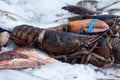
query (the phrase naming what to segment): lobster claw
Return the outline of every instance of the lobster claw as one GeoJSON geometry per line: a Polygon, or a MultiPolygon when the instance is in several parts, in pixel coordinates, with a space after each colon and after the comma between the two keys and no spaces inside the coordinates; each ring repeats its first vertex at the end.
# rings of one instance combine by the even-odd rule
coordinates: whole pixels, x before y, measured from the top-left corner
{"type": "Polygon", "coordinates": [[[102,20],[94,19],[91,18],[91,19],[78,20],[69,22],[67,24],[63,24],[56,27],[50,28],[52,30],[63,31],[70,32],[74,32],[75,33],[80,31],[83,30],[87,33],[90,33],[88,32],[92,33],[103,32],[108,29],[109,29],[109,25],[103,21],[102,20]]]}
{"type": "Polygon", "coordinates": [[[49,56],[42,54],[41,53],[39,50],[33,48],[29,48],[25,47],[27,48],[18,48],[14,50],[1,53],[0,56],[1,57],[0,62],[0,69],[17,69],[28,68],[32,67],[30,68],[40,67],[41,65],[50,64],[57,63],[57,60],[54,59],[49,57],[49,56]]]}

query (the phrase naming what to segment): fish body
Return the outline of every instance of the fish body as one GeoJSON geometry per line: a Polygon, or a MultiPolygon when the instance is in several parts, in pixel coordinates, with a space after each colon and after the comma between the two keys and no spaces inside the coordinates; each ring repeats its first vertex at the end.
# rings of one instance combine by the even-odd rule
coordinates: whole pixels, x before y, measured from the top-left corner
{"type": "Polygon", "coordinates": [[[16,69],[31,68],[35,68],[43,66],[41,65],[49,64],[53,64],[58,62],[58,61],[54,59],[49,57],[49,56],[44,54],[40,51],[38,49],[25,47],[23,48],[19,48],[9,51],[0,53],[0,69],[16,69]]]}

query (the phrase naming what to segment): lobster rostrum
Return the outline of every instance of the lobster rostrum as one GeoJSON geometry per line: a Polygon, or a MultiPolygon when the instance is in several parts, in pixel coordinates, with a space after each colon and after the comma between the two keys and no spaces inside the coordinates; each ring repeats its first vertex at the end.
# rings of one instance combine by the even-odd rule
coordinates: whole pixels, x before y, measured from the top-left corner
{"type": "MultiPolygon", "coordinates": [[[[34,46],[39,48],[43,50],[48,52],[50,56],[56,59],[71,63],[82,63],[86,64],[91,63],[99,67],[108,67],[114,63],[114,59],[112,55],[109,53],[108,52],[107,56],[102,56],[105,54],[103,53],[97,53],[95,52],[95,48],[97,48],[98,44],[97,40],[100,39],[99,35],[81,35],[73,33],[68,32],[64,32],[64,29],[60,27],[53,28],[50,28],[46,30],[45,29],[41,29],[27,25],[19,25],[21,26],[16,26],[12,32],[11,35],[12,40],[19,45],[26,46],[34,46]],[[57,28],[57,30],[55,29],[57,28]],[[61,30],[58,30],[59,29],[61,30]]],[[[103,28],[103,29],[107,27],[105,26],[101,27],[103,28]]],[[[106,49],[105,47],[104,49],[106,49]]],[[[101,50],[101,47],[100,48],[101,50]]]]}

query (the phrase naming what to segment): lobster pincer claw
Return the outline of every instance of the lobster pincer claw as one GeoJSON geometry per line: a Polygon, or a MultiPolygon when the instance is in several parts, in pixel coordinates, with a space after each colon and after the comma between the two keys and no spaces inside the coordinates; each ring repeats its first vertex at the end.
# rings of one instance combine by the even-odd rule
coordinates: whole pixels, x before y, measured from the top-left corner
{"type": "Polygon", "coordinates": [[[103,21],[95,18],[96,19],[91,19],[93,18],[89,19],[79,20],[69,22],[65,24],[60,25],[49,29],[52,29],[50,30],[63,31],[68,32],[72,32],[76,33],[83,30],[85,33],[94,33],[103,32],[107,30],[108,28],[109,30],[109,25],[103,21]]]}

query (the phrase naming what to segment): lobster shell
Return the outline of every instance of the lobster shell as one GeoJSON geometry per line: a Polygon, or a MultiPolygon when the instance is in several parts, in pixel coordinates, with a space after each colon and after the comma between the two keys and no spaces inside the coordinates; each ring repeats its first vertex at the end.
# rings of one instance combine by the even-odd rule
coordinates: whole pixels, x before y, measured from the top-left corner
{"type": "Polygon", "coordinates": [[[40,29],[27,25],[28,26],[24,25],[19,25],[21,26],[16,26],[13,30],[11,36],[12,40],[19,45],[31,46],[35,46],[35,45],[37,38],[36,37],[40,29]]]}
{"type": "MultiPolygon", "coordinates": [[[[81,20],[69,22],[68,25],[69,28],[71,32],[76,32],[80,30],[82,28],[86,29],[84,30],[87,31],[88,27],[92,21],[94,19],[84,19],[86,20],[81,20]]],[[[98,20],[95,24],[93,29],[92,32],[102,32],[108,29],[109,27],[106,23],[100,20],[98,20]]]]}
{"type": "Polygon", "coordinates": [[[1,33],[0,34],[0,46],[5,46],[8,42],[10,37],[10,33],[9,33],[5,31],[1,33]]]}

